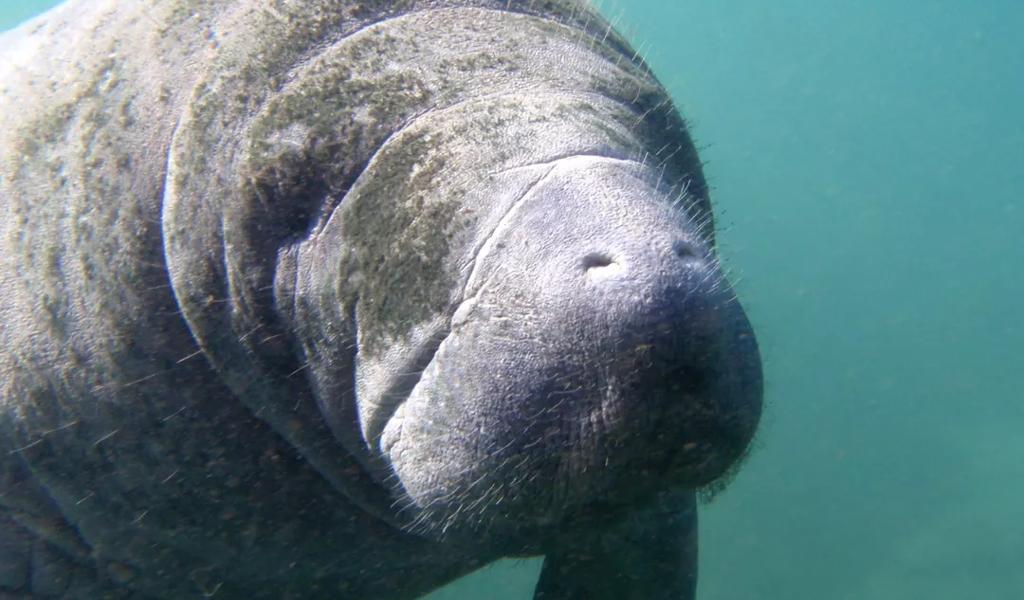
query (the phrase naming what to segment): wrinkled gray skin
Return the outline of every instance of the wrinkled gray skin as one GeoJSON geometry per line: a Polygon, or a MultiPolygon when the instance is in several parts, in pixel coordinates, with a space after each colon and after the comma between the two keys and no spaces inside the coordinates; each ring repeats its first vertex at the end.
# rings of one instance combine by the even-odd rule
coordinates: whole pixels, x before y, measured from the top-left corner
{"type": "Polygon", "coordinates": [[[74,1],[0,38],[0,387],[0,598],[413,598],[501,556],[546,556],[536,595],[545,599],[693,598],[696,553],[694,490],[724,474],[744,454],[761,412],[760,362],[751,329],[716,263],[707,190],[693,146],[667,95],[629,47],[590,9],[572,0],[268,1],[74,1]]]}

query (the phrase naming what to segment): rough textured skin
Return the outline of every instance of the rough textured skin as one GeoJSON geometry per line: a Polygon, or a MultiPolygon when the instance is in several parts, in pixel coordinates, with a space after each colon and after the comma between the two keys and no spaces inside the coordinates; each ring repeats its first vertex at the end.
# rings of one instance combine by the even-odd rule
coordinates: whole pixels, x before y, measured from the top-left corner
{"type": "Polygon", "coordinates": [[[0,38],[0,598],[413,598],[501,556],[547,555],[537,598],[691,598],[695,583],[696,534],[693,490],[719,477],[741,457],[757,425],[761,399],[760,363],[752,333],[715,260],[709,200],[696,152],[669,98],[631,49],[591,8],[573,0],[161,0],[74,0],[0,38]]]}

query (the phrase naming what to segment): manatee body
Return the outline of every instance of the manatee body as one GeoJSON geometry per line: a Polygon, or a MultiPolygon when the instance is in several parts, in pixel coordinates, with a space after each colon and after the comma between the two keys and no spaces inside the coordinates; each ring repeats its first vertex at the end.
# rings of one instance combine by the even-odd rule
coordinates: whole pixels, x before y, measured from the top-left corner
{"type": "Polygon", "coordinates": [[[696,552],[694,490],[719,479],[742,456],[756,428],[761,404],[760,360],[750,327],[715,259],[709,196],[694,147],[668,96],[631,48],[587,4],[570,0],[246,1],[169,0],[153,2],[72,1],[0,38],[0,598],[413,598],[500,557],[545,555],[537,598],[693,598],[696,552]]]}

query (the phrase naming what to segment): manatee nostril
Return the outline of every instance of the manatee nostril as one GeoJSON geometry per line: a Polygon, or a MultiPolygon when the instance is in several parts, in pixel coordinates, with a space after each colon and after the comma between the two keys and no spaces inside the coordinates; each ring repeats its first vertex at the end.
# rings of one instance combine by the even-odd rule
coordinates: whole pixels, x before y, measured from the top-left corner
{"type": "Polygon", "coordinates": [[[599,281],[614,277],[622,271],[622,265],[609,254],[601,252],[592,252],[583,257],[581,264],[583,271],[590,281],[599,281]]]}
{"type": "Polygon", "coordinates": [[[599,252],[593,252],[588,254],[583,258],[582,265],[584,270],[589,270],[597,268],[602,268],[610,266],[615,262],[612,257],[607,254],[599,252]]]}
{"type": "Polygon", "coordinates": [[[700,257],[700,253],[695,245],[681,240],[673,242],[673,251],[676,256],[683,259],[690,260],[696,259],[700,257]]]}

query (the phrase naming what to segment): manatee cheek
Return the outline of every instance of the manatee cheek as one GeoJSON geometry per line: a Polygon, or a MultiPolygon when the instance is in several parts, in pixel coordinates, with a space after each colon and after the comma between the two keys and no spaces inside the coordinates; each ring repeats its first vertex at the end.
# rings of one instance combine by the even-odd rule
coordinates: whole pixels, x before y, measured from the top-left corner
{"type": "MultiPolygon", "coordinates": [[[[499,422],[503,417],[493,402],[501,396],[488,386],[489,380],[480,376],[477,361],[458,360],[466,347],[474,345],[461,336],[450,336],[442,342],[429,365],[423,371],[419,381],[407,398],[395,411],[384,427],[380,440],[380,452],[391,465],[399,484],[398,496],[420,509],[465,496],[471,492],[473,481],[479,478],[478,470],[489,468],[496,455],[491,436],[500,429],[499,422]]],[[[476,352],[485,353],[488,349],[477,347],[476,352]]]]}

